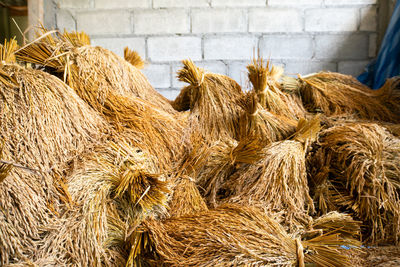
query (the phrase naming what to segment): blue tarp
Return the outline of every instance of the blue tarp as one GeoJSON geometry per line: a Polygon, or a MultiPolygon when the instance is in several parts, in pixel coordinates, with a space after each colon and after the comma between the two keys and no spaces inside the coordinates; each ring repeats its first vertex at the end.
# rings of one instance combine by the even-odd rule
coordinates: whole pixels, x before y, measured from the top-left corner
{"type": "Polygon", "coordinates": [[[380,88],[388,78],[400,75],[400,1],[397,1],[387,30],[381,46],[380,50],[376,59],[366,67],[366,71],[358,77],[358,80],[363,83],[374,89],[380,88]]]}

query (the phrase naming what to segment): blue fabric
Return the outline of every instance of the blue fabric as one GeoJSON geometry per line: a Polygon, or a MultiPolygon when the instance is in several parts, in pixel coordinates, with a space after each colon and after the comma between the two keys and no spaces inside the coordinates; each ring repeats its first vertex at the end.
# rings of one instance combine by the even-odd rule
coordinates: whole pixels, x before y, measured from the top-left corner
{"type": "Polygon", "coordinates": [[[377,58],[366,67],[366,71],[358,77],[358,80],[363,83],[374,89],[380,88],[388,78],[400,75],[400,1],[397,1],[389,24],[379,52],[377,58]]]}

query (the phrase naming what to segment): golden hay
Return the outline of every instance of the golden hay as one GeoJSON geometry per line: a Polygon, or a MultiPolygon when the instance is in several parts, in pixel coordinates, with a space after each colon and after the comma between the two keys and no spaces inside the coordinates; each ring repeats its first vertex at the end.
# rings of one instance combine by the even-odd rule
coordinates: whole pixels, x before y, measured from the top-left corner
{"type": "Polygon", "coordinates": [[[65,33],[63,35],[57,34],[55,37],[45,30],[43,30],[43,35],[31,43],[23,47],[17,51],[17,59],[42,65],[49,67],[63,75],[69,85],[78,92],[78,94],[90,104],[101,103],[107,95],[112,94],[119,96],[135,96],[147,101],[154,105],[158,108],[173,114],[174,110],[169,103],[167,99],[157,92],[149,83],[145,76],[135,67],[120,57],[104,48],[88,46],[76,41],[76,35],[65,33]]]}
{"type": "Polygon", "coordinates": [[[319,116],[307,123],[300,121],[298,131],[293,140],[282,141],[273,143],[266,147],[261,140],[245,139],[238,143],[230,139],[221,140],[213,144],[197,158],[206,158],[205,163],[197,167],[194,176],[201,192],[209,204],[214,206],[219,202],[231,201],[249,204],[260,203],[267,209],[276,211],[284,209],[288,213],[304,213],[307,205],[313,211],[313,204],[308,192],[305,159],[305,155],[308,143],[316,139],[319,128],[319,116]]]}
{"type": "Polygon", "coordinates": [[[116,144],[112,142],[98,148],[92,153],[85,156],[80,164],[67,179],[67,183],[74,205],[63,215],[62,219],[46,226],[49,233],[40,243],[40,247],[36,255],[37,259],[55,258],[60,265],[67,266],[120,266],[125,264],[130,252],[130,248],[126,246],[127,235],[130,235],[130,227],[138,224],[150,214],[157,217],[166,214],[166,206],[167,195],[169,191],[166,179],[163,175],[155,175],[159,170],[151,156],[140,150],[123,143],[116,144]]]}
{"type": "MultiPolygon", "coordinates": [[[[238,107],[236,102],[243,94],[240,86],[233,80],[226,76],[217,74],[209,73],[202,69],[195,66],[193,62],[189,60],[183,60],[183,67],[178,73],[179,80],[191,84],[183,89],[177,99],[180,103],[189,103],[190,112],[189,119],[189,127],[192,132],[199,131],[207,139],[211,141],[217,140],[221,137],[228,136],[233,137],[237,135],[237,123],[240,108],[238,107]]],[[[173,106],[177,105],[176,101],[173,106]]],[[[183,108],[178,109],[183,111],[183,108]]]]}
{"type": "Polygon", "coordinates": [[[64,72],[67,82],[76,92],[85,101],[93,108],[100,113],[119,131],[131,139],[134,144],[158,156],[161,165],[166,169],[170,168],[171,162],[178,157],[181,149],[180,145],[184,124],[182,120],[177,120],[171,113],[175,113],[167,100],[160,96],[148,83],[145,77],[133,66],[111,52],[100,47],[93,47],[89,46],[75,47],[62,37],[57,39],[48,34],[46,37],[25,47],[16,54],[19,59],[43,64],[64,72]],[[63,51],[55,50],[58,45],[68,46],[63,51]],[[65,54],[59,54],[55,57],[51,54],[56,52],[60,53],[65,50],[65,54]]]}
{"type": "Polygon", "coordinates": [[[171,199],[169,202],[169,208],[168,208],[170,216],[174,217],[178,217],[197,213],[199,212],[208,210],[207,206],[200,193],[198,189],[195,182],[191,177],[187,176],[182,176],[184,177],[175,178],[175,183],[171,199]]]}
{"type": "Polygon", "coordinates": [[[399,179],[400,167],[397,159],[400,154],[400,140],[390,135],[384,128],[372,123],[348,123],[333,127],[322,132],[319,142],[321,147],[316,150],[310,158],[310,179],[314,198],[319,204],[319,211],[323,213],[332,210],[346,210],[350,211],[365,224],[364,240],[371,243],[384,242],[397,242],[400,236],[400,202],[399,195],[400,183],[399,179]]]}
{"type": "Polygon", "coordinates": [[[202,212],[194,215],[170,218],[163,221],[145,220],[132,237],[132,243],[141,244],[141,256],[144,263],[156,265],[189,266],[262,266],[270,265],[287,266],[297,265],[302,266],[306,263],[314,263],[320,266],[347,266],[350,260],[341,253],[339,246],[343,244],[353,245],[360,245],[356,240],[344,240],[337,233],[328,233],[310,240],[305,241],[289,236],[279,224],[268,216],[254,208],[239,206],[230,204],[221,206],[216,209],[202,212]]]}
{"type": "Polygon", "coordinates": [[[15,56],[15,52],[18,48],[18,45],[16,40],[15,38],[13,39],[8,40],[10,41],[5,40],[4,43],[5,44],[0,44],[0,62],[1,64],[8,63],[14,63],[16,60],[15,56]]]}
{"type": "MultiPolygon", "coordinates": [[[[291,88],[300,93],[304,106],[309,112],[323,112],[326,116],[349,115],[356,115],[359,119],[378,120],[393,122],[399,121],[399,114],[394,113],[391,107],[388,107],[381,99],[384,97],[376,97],[377,92],[360,83],[353,77],[337,73],[323,72],[302,77],[300,75],[297,80],[293,79],[287,79],[284,82],[284,88],[291,88]]],[[[396,109],[398,111],[398,103],[396,109]]]]}
{"type": "MultiPolygon", "coordinates": [[[[219,187],[229,196],[223,201],[242,203],[248,205],[260,205],[267,210],[277,212],[284,210],[288,225],[291,224],[292,216],[298,216],[308,211],[314,211],[314,205],[309,193],[306,170],[306,152],[310,142],[315,141],[320,128],[320,121],[318,116],[309,121],[300,120],[298,129],[292,140],[287,140],[273,143],[263,149],[258,153],[263,153],[259,161],[252,164],[243,164],[219,187]]],[[[240,158],[236,158],[236,162],[240,162],[240,158]]]]}
{"type": "Polygon", "coordinates": [[[267,144],[285,139],[294,133],[296,129],[297,122],[284,116],[278,116],[262,108],[258,102],[257,97],[254,92],[250,92],[243,96],[238,103],[243,109],[241,112],[239,119],[239,128],[237,138],[239,140],[252,138],[257,139],[267,144]]]}
{"type": "Polygon", "coordinates": [[[283,73],[283,68],[272,65],[269,60],[264,66],[263,58],[253,59],[253,63],[247,66],[248,73],[248,77],[253,86],[253,89],[257,96],[258,101],[263,108],[272,113],[294,119],[297,119],[305,116],[305,110],[301,103],[295,100],[295,98],[282,92],[279,80],[283,73]]]}
{"type": "Polygon", "coordinates": [[[36,241],[44,235],[43,226],[47,225],[51,219],[55,219],[60,211],[59,205],[63,202],[68,202],[67,192],[62,180],[56,178],[69,168],[69,164],[79,155],[104,139],[109,133],[111,129],[88,105],[77,96],[73,90],[55,77],[38,70],[26,69],[16,65],[3,65],[0,69],[14,81],[12,85],[0,81],[0,120],[1,124],[0,137],[4,142],[2,154],[5,160],[15,167],[0,185],[0,228],[2,229],[0,241],[0,264],[5,264],[23,259],[34,255],[36,250],[36,241]]]}
{"type": "Polygon", "coordinates": [[[141,69],[144,67],[145,63],[142,59],[138,53],[138,52],[131,50],[127,47],[125,47],[124,52],[124,59],[135,67],[140,70],[141,69]]]}

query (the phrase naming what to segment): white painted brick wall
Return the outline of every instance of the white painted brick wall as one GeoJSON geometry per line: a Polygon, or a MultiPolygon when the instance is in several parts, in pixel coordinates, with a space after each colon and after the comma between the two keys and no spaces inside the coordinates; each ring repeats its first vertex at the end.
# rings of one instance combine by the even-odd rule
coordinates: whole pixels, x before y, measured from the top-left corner
{"type": "Polygon", "coordinates": [[[239,9],[227,9],[196,9],[192,11],[192,33],[207,33],[240,32],[247,32],[247,27],[246,14],[245,10],[239,9]]]}
{"type": "Polygon", "coordinates": [[[339,32],[350,31],[356,31],[358,27],[358,14],[359,10],[356,8],[328,8],[330,9],[323,8],[315,9],[306,10],[305,15],[305,31],[317,32],[322,31],[320,32],[333,31],[339,32]]]}
{"type": "Polygon", "coordinates": [[[181,7],[205,7],[209,6],[208,0],[161,0],[153,0],[153,7],[156,8],[162,8],[181,7]]]}
{"type": "Polygon", "coordinates": [[[189,33],[190,29],[189,20],[189,15],[185,9],[161,9],[159,10],[138,10],[134,12],[134,17],[133,21],[135,34],[158,34],[181,33],[189,33]]]}
{"type": "Polygon", "coordinates": [[[70,8],[72,9],[85,8],[89,8],[90,6],[90,0],[59,0],[58,3],[58,7],[61,9],[66,9],[70,8]]]}
{"type": "Polygon", "coordinates": [[[337,64],[333,62],[321,61],[290,61],[285,64],[285,74],[289,76],[292,76],[297,77],[298,74],[304,75],[321,71],[337,71],[337,64]]]}
{"type": "Polygon", "coordinates": [[[118,55],[123,56],[123,51],[125,47],[128,47],[133,50],[137,51],[142,58],[146,58],[146,55],[145,50],[146,52],[145,43],[145,38],[139,37],[128,37],[126,38],[119,37],[115,38],[92,38],[91,43],[92,45],[97,46],[101,46],[112,51],[118,55]]]}
{"type": "Polygon", "coordinates": [[[377,2],[377,0],[325,0],[325,4],[328,5],[361,5],[376,4],[377,2]]]}
{"type": "Polygon", "coordinates": [[[233,60],[249,60],[253,55],[253,51],[257,51],[257,38],[250,36],[220,36],[214,37],[207,37],[204,41],[204,59],[209,59],[213,60],[217,59],[224,60],[222,59],[233,60]]]}
{"type": "Polygon", "coordinates": [[[201,60],[201,39],[198,37],[150,37],[147,42],[148,50],[148,54],[149,60],[153,62],[166,61],[178,61],[189,58],[193,60],[201,60]]]}
{"type": "Polygon", "coordinates": [[[376,7],[375,7],[369,6],[371,7],[362,8],[361,11],[361,21],[360,30],[363,31],[368,31],[375,32],[377,29],[377,11],[376,7]]]}
{"type": "Polygon", "coordinates": [[[368,63],[368,61],[344,61],[338,63],[338,72],[346,74],[356,76],[360,75],[363,71],[368,63]]]}
{"type": "Polygon", "coordinates": [[[338,34],[336,35],[317,35],[315,38],[316,43],[315,54],[315,58],[320,59],[337,59],[341,60],[352,59],[360,60],[364,59],[368,59],[368,43],[369,39],[368,35],[360,34],[356,34],[346,35],[338,34]]]}
{"type": "Polygon", "coordinates": [[[264,57],[274,59],[311,59],[314,53],[313,37],[310,35],[303,36],[293,35],[267,35],[262,38],[261,41],[260,49],[264,57]]]}
{"type": "Polygon", "coordinates": [[[309,5],[318,6],[323,4],[323,0],[268,0],[269,7],[270,6],[286,6],[303,5],[309,5]]]}
{"type": "Polygon", "coordinates": [[[271,58],[273,63],[284,66],[288,74],[293,75],[297,73],[304,74],[321,70],[340,71],[350,74],[358,74],[365,64],[376,56],[378,29],[377,25],[379,4],[378,0],[139,0],[54,0],[56,4],[53,16],[58,29],[84,30],[91,36],[93,45],[102,46],[122,56],[124,47],[127,46],[137,51],[148,63],[143,71],[155,88],[168,97],[173,98],[179,93],[179,89],[186,84],[177,81],[176,72],[182,67],[181,60],[191,58],[199,66],[213,72],[226,74],[237,80],[244,87],[248,88],[246,66],[259,49],[264,58],[271,58]]]}
{"type": "Polygon", "coordinates": [[[143,69],[143,73],[145,74],[149,81],[154,87],[159,88],[167,88],[171,87],[171,74],[170,76],[171,70],[171,66],[168,64],[159,65],[155,64],[149,64],[143,69]]]}
{"type": "Polygon", "coordinates": [[[63,9],[56,11],[56,23],[57,21],[58,25],[62,25],[62,29],[61,27],[60,30],[75,31],[76,29],[76,22],[72,12],[68,10],[64,9],[63,9]]]}
{"type": "Polygon", "coordinates": [[[134,0],[106,0],[95,0],[94,3],[95,8],[102,9],[118,9],[122,7],[127,8],[150,8],[151,6],[151,0],[138,0],[140,1],[134,0]]]}
{"type": "Polygon", "coordinates": [[[224,7],[227,6],[243,7],[260,6],[265,6],[266,4],[266,0],[211,0],[211,5],[214,6],[224,7]]]}
{"type": "MultiPolygon", "coordinates": [[[[77,21],[77,27],[78,31],[84,31],[90,35],[107,34],[127,34],[131,33],[132,26],[130,18],[131,16],[129,12],[121,10],[113,10],[111,11],[97,11],[81,12],[76,15],[77,21]]],[[[59,27],[62,25],[58,25],[59,27]]]]}
{"type": "Polygon", "coordinates": [[[266,8],[264,9],[252,9],[249,14],[249,31],[252,32],[301,32],[303,29],[303,24],[302,11],[297,9],[279,8],[266,8]]]}

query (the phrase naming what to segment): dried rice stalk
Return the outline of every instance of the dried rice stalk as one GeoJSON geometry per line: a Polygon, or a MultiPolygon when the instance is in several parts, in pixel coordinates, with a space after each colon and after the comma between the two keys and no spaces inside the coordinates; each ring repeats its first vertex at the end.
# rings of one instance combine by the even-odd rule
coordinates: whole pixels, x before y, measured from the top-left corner
{"type": "Polygon", "coordinates": [[[319,229],[325,232],[335,232],[341,234],[342,238],[346,238],[350,240],[355,239],[357,240],[360,236],[360,227],[362,222],[354,220],[350,215],[341,213],[334,211],[332,211],[314,220],[312,224],[311,228],[316,230],[319,229]]]}
{"type": "Polygon", "coordinates": [[[159,108],[172,114],[174,111],[167,99],[157,92],[149,83],[145,76],[136,68],[115,54],[101,47],[81,46],[86,42],[84,33],[66,33],[54,36],[42,28],[43,35],[36,40],[17,51],[17,58],[20,60],[47,66],[64,75],[64,78],[72,88],[79,92],[82,91],[81,86],[86,88],[87,95],[79,95],[86,100],[90,95],[90,103],[102,101],[104,96],[111,92],[117,95],[138,97],[150,102],[159,108]]]}
{"type": "Polygon", "coordinates": [[[145,64],[145,63],[140,56],[138,52],[134,51],[129,49],[129,47],[125,47],[124,52],[124,59],[130,63],[135,67],[140,70],[141,68],[142,70],[145,64]]]}
{"type": "Polygon", "coordinates": [[[237,145],[237,142],[231,139],[225,139],[216,142],[203,152],[207,157],[201,154],[197,157],[202,157],[207,159],[205,163],[200,165],[196,170],[195,174],[196,180],[202,194],[209,205],[216,206],[217,200],[222,196],[217,196],[222,185],[235,170],[235,163],[232,152],[237,145]]]}
{"type": "Polygon", "coordinates": [[[399,116],[391,111],[376,95],[376,92],[363,85],[351,76],[336,73],[324,72],[310,75],[303,77],[299,76],[298,80],[292,81],[286,80],[285,88],[297,87],[301,95],[303,103],[306,109],[311,112],[323,112],[326,116],[347,115],[354,115],[361,119],[380,120],[394,122],[399,120],[399,116]]]}
{"type": "Polygon", "coordinates": [[[400,208],[399,190],[400,186],[399,177],[400,167],[396,159],[400,151],[400,141],[392,136],[381,127],[371,123],[349,123],[344,125],[331,128],[323,132],[320,140],[321,150],[316,152],[311,162],[315,168],[311,170],[310,177],[314,184],[314,198],[320,203],[321,211],[340,210],[346,209],[352,211],[359,219],[363,221],[368,231],[364,233],[366,241],[374,243],[386,240],[397,242],[399,235],[400,216],[399,212],[400,208]]]}
{"type": "Polygon", "coordinates": [[[90,38],[84,31],[80,32],[74,31],[70,32],[64,31],[63,36],[72,46],[77,47],[88,45],[92,44],[91,43],[90,38]]]}
{"type": "Polygon", "coordinates": [[[0,234],[0,265],[19,261],[28,257],[35,258],[37,245],[36,241],[41,239],[46,233],[42,228],[52,220],[56,220],[61,210],[60,203],[69,201],[66,186],[56,177],[69,169],[71,163],[77,156],[88,150],[107,136],[111,129],[88,105],[77,96],[73,90],[55,77],[38,70],[25,69],[17,65],[3,65],[2,70],[17,83],[11,86],[7,83],[0,82],[0,121],[2,126],[0,132],[0,138],[5,141],[3,148],[3,156],[15,166],[24,166],[14,168],[0,185],[0,226],[2,230],[0,234]]]}
{"type": "Polygon", "coordinates": [[[297,122],[284,116],[279,116],[269,112],[261,107],[257,100],[257,97],[254,92],[248,92],[238,103],[244,111],[240,116],[239,121],[239,129],[238,138],[239,140],[252,138],[260,140],[266,144],[285,139],[289,136],[294,133],[297,122]]]}
{"type": "MultiPolygon", "coordinates": [[[[165,264],[175,266],[209,266],[213,265],[220,266],[263,266],[268,265],[291,266],[295,265],[304,266],[304,262],[315,263],[321,266],[340,266],[348,264],[349,260],[346,256],[342,255],[339,246],[345,243],[338,234],[328,234],[306,241],[291,238],[278,223],[257,209],[233,205],[225,205],[218,208],[193,215],[176,218],[170,218],[164,221],[147,220],[136,232],[136,236],[146,236],[149,240],[142,256],[147,258],[147,262],[159,265],[165,264]]],[[[352,241],[353,245],[357,243],[352,241]]]]}
{"type": "Polygon", "coordinates": [[[66,213],[62,219],[48,226],[50,234],[42,241],[38,254],[39,258],[45,259],[51,256],[55,257],[60,264],[68,266],[113,266],[126,264],[131,248],[126,246],[127,235],[130,235],[130,226],[137,225],[150,214],[157,217],[166,213],[165,206],[168,192],[167,183],[162,175],[148,174],[159,171],[151,156],[138,149],[123,143],[116,144],[111,142],[106,146],[97,148],[92,154],[86,155],[81,164],[68,178],[68,186],[75,206],[66,213]]]}
{"type": "Polygon", "coordinates": [[[48,34],[46,38],[32,43],[18,52],[18,57],[23,60],[41,63],[64,72],[68,83],[76,92],[85,101],[93,108],[100,113],[119,131],[130,138],[135,145],[140,147],[159,157],[160,164],[166,169],[170,168],[171,162],[179,156],[183,122],[164,110],[173,109],[165,98],[160,96],[148,83],[146,79],[137,69],[108,50],[98,47],[85,46],[75,47],[61,36],[57,39],[48,34]],[[152,106],[146,99],[159,106],[152,106]],[[58,49],[59,45],[63,49],[58,49]]]}
{"type": "Polygon", "coordinates": [[[304,116],[305,110],[284,93],[280,89],[280,85],[279,80],[283,73],[283,68],[272,65],[269,60],[264,66],[263,58],[253,59],[253,63],[247,66],[248,73],[248,77],[253,86],[255,92],[257,96],[258,101],[263,108],[270,112],[281,116],[285,116],[294,119],[296,119],[304,116]]]}
{"type": "Polygon", "coordinates": [[[172,197],[169,203],[169,212],[172,217],[178,217],[193,214],[204,211],[207,211],[208,209],[206,204],[197,188],[195,181],[191,178],[187,176],[182,176],[184,177],[175,178],[175,184],[173,192],[172,197]]]}
{"type": "MultiPolygon", "coordinates": [[[[183,89],[177,99],[182,103],[190,103],[189,126],[192,132],[197,131],[203,134],[204,138],[214,141],[226,136],[232,137],[236,136],[239,113],[239,108],[236,102],[243,94],[240,86],[233,80],[226,76],[206,72],[202,69],[195,66],[193,62],[189,60],[183,60],[184,67],[178,72],[178,76],[179,80],[191,84],[183,89]]],[[[176,101],[173,106],[177,105],[176,101]]],[[[182,106],[179,110],[183,110],[182,106]]]]}
{"type": "Polygon", "coordinates": [[[18,45],[16,39],[14,38],[8,41],[6,40],[5,39],[4,44],[0,44],[0,62],[1,64],[10,63],[15,63],[16,61],[15,54],[14,54],[17,49],[18,49],[18,45]]]}

